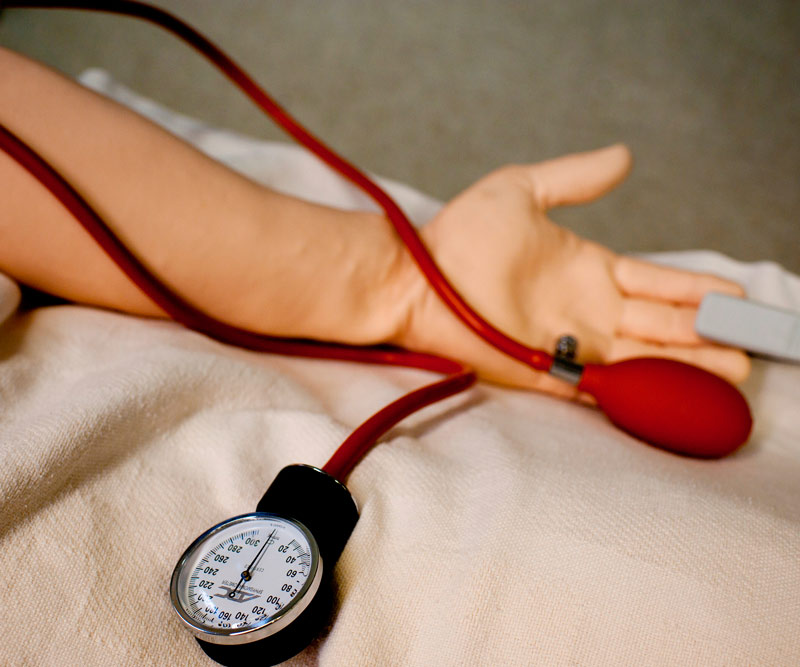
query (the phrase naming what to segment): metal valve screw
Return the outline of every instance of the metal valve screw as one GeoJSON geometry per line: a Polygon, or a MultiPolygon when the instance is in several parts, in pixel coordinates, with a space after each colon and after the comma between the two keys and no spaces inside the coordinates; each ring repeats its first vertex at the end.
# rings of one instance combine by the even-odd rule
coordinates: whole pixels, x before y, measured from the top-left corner
{"type": "Polygon", "coordinates": [[[571,335],[563,335],[558,339],[555,350],[556,356],[569,360],[574,360],[577,352],[578,343],[576,338],[571,335]]]}

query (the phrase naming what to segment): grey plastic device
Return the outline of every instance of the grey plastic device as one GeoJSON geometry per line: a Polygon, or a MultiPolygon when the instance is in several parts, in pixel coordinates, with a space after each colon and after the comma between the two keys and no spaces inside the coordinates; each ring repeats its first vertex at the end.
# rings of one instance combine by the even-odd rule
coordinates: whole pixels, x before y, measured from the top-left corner
{"type": "Polygon", "coordinates": [[[800,313],[770,306],[750,300],[719,293],[710,293],[703,298],[695,322],[695,330],[700,336],[709,340],[741,348],[751,352],[779,359],[800,362],[800,313]]]}

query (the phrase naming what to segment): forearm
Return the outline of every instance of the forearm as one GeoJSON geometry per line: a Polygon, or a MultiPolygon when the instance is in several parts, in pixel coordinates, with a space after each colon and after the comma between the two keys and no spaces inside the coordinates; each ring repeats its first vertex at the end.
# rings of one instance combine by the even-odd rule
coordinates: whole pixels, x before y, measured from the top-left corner
{"type": "MultiPolygon", "coordinates": [[[[312,204],[270,191],[217,163],[132,112],[19,55],[0,49],[0,121],[43,155],[90,202],[120,238],[156,275],[194,306],[227,322],[265,333],[359,343],[392,341],[405,318],[408,299],[404,292],[414,268],[388,222],[376,214],[345,212],[312,204]]],[[[50,194],[10,158],[0,154],[0,269],[28,284],[75,301],[146,315],[160,315],[160,311],[129,281],[50,194]]]]}

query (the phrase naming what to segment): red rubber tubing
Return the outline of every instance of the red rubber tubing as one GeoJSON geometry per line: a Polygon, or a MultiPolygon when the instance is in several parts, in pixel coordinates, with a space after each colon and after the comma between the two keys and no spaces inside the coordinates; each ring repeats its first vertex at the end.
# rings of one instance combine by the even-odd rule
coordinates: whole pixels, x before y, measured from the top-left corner
{"type": "Polygon", "coordinates": [[[335,153],[293,119],[290,115],[230,58],[200,33],[170,13],[145,3],[132,0],[79,0],[71,2],[47,1],[0,1],[0,8],[53,8],[94,10],[130,16],[152,22],[180,37],[208,59],[286,132],[322,160],[369,195],[383,210],[430,284],[447,306],[471,329],[494,347],[537,370],[548,371],[552,364],[552,356],[546,352],[528,347],[499,331],[472,309],[449,283],[438,267],[407,217],[387,193],[356,167],[335,153]]]}
{"type": "MultiPolygon", "coordinates": [[[[604,366],[587,364],[578,388],[592,393],[612,421],[620,428],[659,447],[691,456],[716,457],[728,454],[746,440],[753,422],[745,399],[731,384],[700,369],[666,359],[639,359],[604,366]]],[[[439,270],[408,219],[388,195],[358,169],[334,153],[303,128],[228,57],[196,31],[172,15],[144,3],[127,0],[109,0],[105,2],[5,2],[6,7],[28,7],[93,9],[150,20],[183,38],[221,70],[268,115],[300,143],[355,184],[380,205],[430,283],[449,308],[473,330],[493,346],[537,370],[548,371],[554,361],[548,353],[525,346],[492,327],[465,303],[439,270]]],[[[458,392],[458,374],[474,382],[474,374],[452,361],[384,348],[372,357],[365,349],[345,346],[312,346],[307,342],[270,338],[269,348],[263,346],[266,338],[246,331],[210,321],[196,321],[200,313],[185,310],[186,305],[173,294],[160,291],[160,285],[103,226],[105,232],[92,234],[129,274],[137,275],[142,287],[167,312],[180,321],[222,340],[246,347],[298,355],[400,364],[456,373],[454,377],[396,401],[363,425],[345,443],[352,456],[367,450],[382,423],[397,422],[412,411],[413,400],[433,402],[435,393],[443,397],[458,392]],[[170,295],[165,307],[164,294],[170,295]]],[[[349,470],[355,462],[346,464],[336,456],[327,464],[339,471],[349,470]]]]}

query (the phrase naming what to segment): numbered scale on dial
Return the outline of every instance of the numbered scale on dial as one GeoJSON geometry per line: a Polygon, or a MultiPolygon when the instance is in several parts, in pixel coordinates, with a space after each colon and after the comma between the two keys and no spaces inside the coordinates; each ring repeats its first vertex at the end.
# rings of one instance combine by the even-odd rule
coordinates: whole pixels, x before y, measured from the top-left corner
{"type": "Polygon", "coordinates": [[[272,634],[289,623],[305,609],[319,586],[322,576],[322,567],[316,542],[306,527],[295,521],[265,513],[255,513],[229,519],[206,532],[190,546],[175,571],[171,591],[176,610],[196,636],[212,643],[233,644],[253,641],[272,634]]]}

